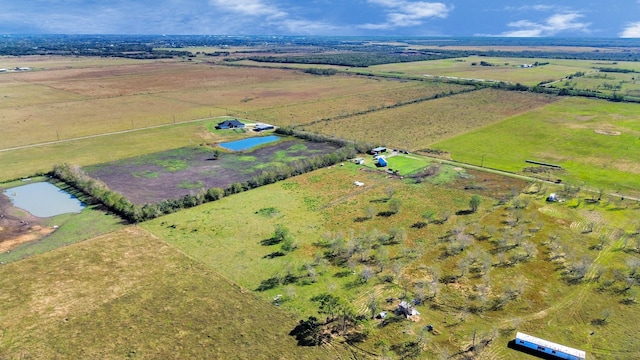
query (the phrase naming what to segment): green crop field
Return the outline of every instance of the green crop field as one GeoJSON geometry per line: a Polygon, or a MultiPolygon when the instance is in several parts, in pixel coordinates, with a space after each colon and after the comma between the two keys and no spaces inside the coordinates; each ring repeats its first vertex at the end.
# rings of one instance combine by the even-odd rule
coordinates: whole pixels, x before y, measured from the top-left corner
{"type": "Polygon", "coordinates": [[[593,188],[604,188],[610,191],[617,191],[637,196],[640,185],[638,179],[640,159],[638,144],[640,129],[637,120],[637,105],[616,103],[604,101],[573,98],[566,98],[561,101],[472,132],[434,144],[433,147],[451,152],[453,159],[479,165],[483,162],[483,166],[517,172],[521,172],[527,165],[524,160],[536,160],[564,166],[566,174],[561,176],[567,180],[585,184],[593,188]]]}

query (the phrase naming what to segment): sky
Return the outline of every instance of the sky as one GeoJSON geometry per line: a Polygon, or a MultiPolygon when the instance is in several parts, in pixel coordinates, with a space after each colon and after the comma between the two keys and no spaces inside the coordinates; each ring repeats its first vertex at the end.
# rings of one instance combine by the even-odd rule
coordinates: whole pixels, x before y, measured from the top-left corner
{"type": "Polygon", "coordinates": [[[251,35],[316,35],[339,36],[448,36],[563,37],[640,38],[640,0],[554,0],[550,1],[522,0],[460,0],[438,1],[406,0],[24,0],[20,1],[0,0],[0,34],[84,34],[251,35]]]}

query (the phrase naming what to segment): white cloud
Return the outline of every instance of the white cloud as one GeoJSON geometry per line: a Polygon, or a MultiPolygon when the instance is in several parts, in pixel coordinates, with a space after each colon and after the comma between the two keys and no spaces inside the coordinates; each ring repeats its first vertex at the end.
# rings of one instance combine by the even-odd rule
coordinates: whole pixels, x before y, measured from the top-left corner
{"type": "Polygon", "coordinates": [[[627,25],[623,31],[619,34],[620,37],[627,38],[640,38],[640,21],[638,22],[632,23],[627,25]]]}
{"type": "Polygon", "coordinates": [[[513,37],[530,37],[553,36],[560,32],[569,31],[576,31],[586,33],[590,32],[589,27],[592,23],[584,23],[577,20],[583,16],[575,11],[570,13],[565,13],[555,14],[549,17],[544,22],[540,23],[527,20],[521,20],[507,24],[510,28],[515,28],[515,30],[505,32],[500,35],[502,36],[513,37]]]}
{"type": "Polygon", "coordinates": [[[266,16],[271,18],[278,17],[283,17],[288,16],[286,12],[282,11],[276,6],[266,4],[263,0],[210,0],[210,4],[227,11],[243,14],[249,16],[266,16]]]}
{"type": "Polygon", "coordinates": [[[416,26],[422,24],[425,19],[430,18],[446,18],[453,7],[450,7],[443,3],[435,2],[415,1],[417,2],[399,0],[368,0],[369,3],[381,6],[385,8],[386,18],[386,22],[375,24],[370,23],[361,25],[358,27],[365,29],[379,30],[380,29],[388,29],[398,27],[416,26]]]}

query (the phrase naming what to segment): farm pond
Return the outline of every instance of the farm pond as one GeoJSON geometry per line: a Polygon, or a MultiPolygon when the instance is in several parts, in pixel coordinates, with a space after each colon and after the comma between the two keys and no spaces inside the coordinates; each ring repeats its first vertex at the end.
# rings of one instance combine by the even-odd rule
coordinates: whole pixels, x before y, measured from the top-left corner
{"type": "Polygon", "coordinates": [[[226,149],[234,151],[243,151],[248,150],[257,146],[277,141],[281,139],[279,136],[273,135],[268,135],[270,136],[255,137],[229,142],[220,143],[220,146],[226,149]]]}
{"type": "Polygon", "coordinates": [[[2,192],[11,200],[15,207],[22,209],[37,217],[45,218],[68,213],[76,213],[82,211],[86,206],[72,195],[52,184],[47,182],[38,182],[7,189],[2,192]]]}

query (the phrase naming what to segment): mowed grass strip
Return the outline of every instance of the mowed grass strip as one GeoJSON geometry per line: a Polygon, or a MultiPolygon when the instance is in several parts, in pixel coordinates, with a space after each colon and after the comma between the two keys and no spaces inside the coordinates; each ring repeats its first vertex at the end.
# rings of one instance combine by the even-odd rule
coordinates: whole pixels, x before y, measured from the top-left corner
{"type": "Polygon", "coordinates": [[[561,176],[568,180],[586,184],[592,187],[637,194],[640,184],[638,174],[640,174],[640,152],[638,148],[638,139],[640,135],[640,126],[636,120],[638,108],[637,104],[612,103],[607,101],[575,98],[566,98],[559,102],[512,118],[499,123],[446,140],[434,144],[434,148],[451,152],[453,159],[468,163],[510,171],[519,172],[531,164],[526,164],[524,160],[531,159],[560,165],[565,168],[566,174],[561,176]]]}
{"type": "Polygon", "coordinates": [[[500,121],[507,117],[532,110],[557,100],[557,98],[544,95],[486,89],[399,107],[327,122],[323,122],[304,127],[304,130],[311,131],[353,140],[367,141],[401,149],[416,150],[427,148],[432,144],[500,121]]]}
{"type": "Polygon", "coordinates": [[[146,359],[171,358],[227,358],[250,359],[342,357],[340,346],[335,346],[331,355],[322,348],[297,348],[295,340],[287,334],[296,324],[296,320],[279,309],[262,301],[139,228],[129,228],[56,251],[0,267],[1,302],[0,321],[3,331],[0,341],[0,353],[11,358],[88,358],[119,359],[133,356],[146,359]]]}

